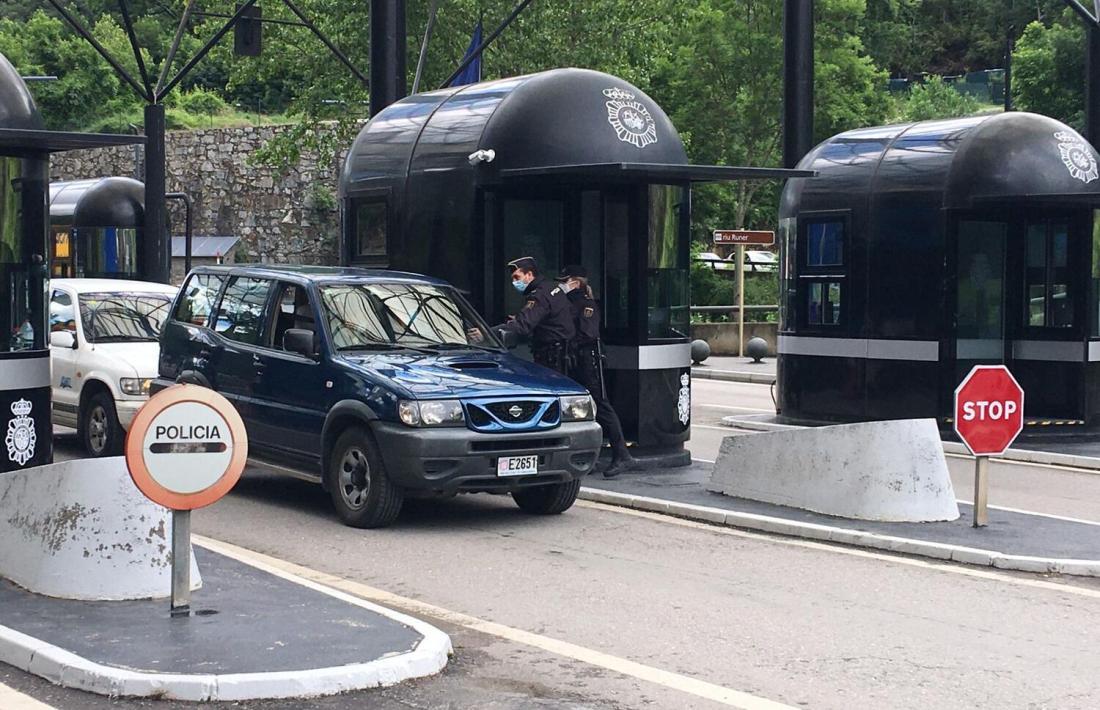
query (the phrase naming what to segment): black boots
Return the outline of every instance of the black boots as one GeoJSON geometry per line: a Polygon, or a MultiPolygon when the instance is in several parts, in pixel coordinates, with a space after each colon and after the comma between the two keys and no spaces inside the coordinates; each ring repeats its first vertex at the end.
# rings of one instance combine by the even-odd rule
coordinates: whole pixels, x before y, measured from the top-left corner
{"type": "Polygon", "coordinates": [[[615,450],[613,454],[611,463],[603,473],[603,478],[612,478],[616,477],[625,471],[637,470],[640,466],[639,462],[630,453],[628,449],[624,446],[615,450]]]}

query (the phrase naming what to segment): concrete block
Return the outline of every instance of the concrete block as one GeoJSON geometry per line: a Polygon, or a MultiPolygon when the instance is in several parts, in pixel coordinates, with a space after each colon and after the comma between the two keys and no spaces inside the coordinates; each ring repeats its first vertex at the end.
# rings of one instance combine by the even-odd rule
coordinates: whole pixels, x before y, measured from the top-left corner
{"type": "Polygon", "coordinates": [[[997,568],[1011,570],[1045,574],[1056,573],[1056,560],[1039,557],[1015,555],[1000,555],[993,559],[993,566],[997,568]]]}
{"type": "Polygon", "coordinates": [[[726,436],[706,485],[707,490],[737,497],[804,509],[840,517],[878,521],[921,522],[955,520],[960,516],[934,419],[886,421],[768,432],[751,436],[726,436]]]}
{"type": "Polygon", "coordinates": [[[952,553],[952,561],[966,564],[982,566],[993,566],[995,558],[999,556],[999,553],[987,550],[972,548],[958,547],[952,553]]]}
{"type": "MultiPolygon", "coordinates": [[[[0,575],[33,592],[63,598],[98,600],[114,600],[168,597],[171,587],[171,512],[147,500],[132,483],[122,457],[69,461],[8,472],[0,476],[0,575]]],[[[201,577],[192,555],[191,564],[192,588],[201,587],[201,577]]]]}

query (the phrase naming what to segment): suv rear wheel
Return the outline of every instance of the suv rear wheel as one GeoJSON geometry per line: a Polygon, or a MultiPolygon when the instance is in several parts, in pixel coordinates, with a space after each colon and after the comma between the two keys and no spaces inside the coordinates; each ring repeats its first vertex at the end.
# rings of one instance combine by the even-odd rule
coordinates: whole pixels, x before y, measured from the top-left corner
{"type": "Polygon", "coordinates": [[[90,397],[80,413],[80,429],[85,449],[91,457],[113,456],[121,451],[124,434],[118,418],[112,397],[103,391],[90,397]]]}
{"type": "Polygon", "coordinates": [[[352,427],[343,432],[337,439],[332,451],[327,471],[329,492],[338,515],[346,525],[361,528],[374,528],[387,526],[395,520],[400,512],[404,498],[403,491],[390,481],[369,432],[360,427],[352,427]]]}
{"type": "Polygon", "coordinates": [[[519,508],[529,513],[545,515],[560,514],[572,506],[577,498],[581,484],[580,478],[569,482],[538,486],[521,489],[512,493],[513,498],[519,508]]]}

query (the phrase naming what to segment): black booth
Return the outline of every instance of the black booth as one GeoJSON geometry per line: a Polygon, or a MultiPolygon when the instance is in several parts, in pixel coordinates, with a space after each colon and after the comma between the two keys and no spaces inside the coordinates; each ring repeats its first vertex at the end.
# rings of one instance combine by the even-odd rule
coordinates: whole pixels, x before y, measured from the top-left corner
{"type": "Polygon", "coordinates": [[[23,80],[6,58],[0,55],[0,433],[6,445],[0,450],[0,472],[50,462],[52,455],[52,430],[50,422],[50,369],[45,296],[49,277],[47,223],[48,159],[51,152],[141,142],[136,137],[65,133],[46,130],[23,80]]]}
{"type": "Polygon", "coordinates": [[[609,394],[637,451],[686,462],[690,420],[689,231],[691,184],[696,181],[788,177],[790,171],[689,165],[679,134],[660,107],[637,88],[616,77],[589,70],[561,69],[408,96],[382,111],[365,126],[349,151],[341,182],[344,263],[402,269],[436,276],[454,283],[494,323],[522,307],[522,297],[510,286],[506,262],[521,256],[534,256],[543,272],[553,276],[564,264],[584,264],[603,310],[609,394]]]}
{"type": "Polygon", "coordinates": [[[94,179],[51,183],[49,192],[50,256],[52,277],[77,277],[134,279],[141,278],[138,251],[144,220],[144,185],[140,181],[123,177],[108,177],[94,179]]]}
{"type": "Polygon", "coordinates": [[[779,355],[779,402],[782,416],[797,420],[836,421],[936,417],[946,429],[951,423],[954,389],[975,364],[1006,364],[1025,390],[1025,416],[1028,424],[1079,431],[1100,425],[1100,183],[1096,151],[1075,131],[1052,119],[1028,113],[1008,113],[991,116],[862,129],[841,134],[816,147],[799,166],[819,172],[813,180],[792,179],[783,193],[780,210],[782,256],[779,355]]]}

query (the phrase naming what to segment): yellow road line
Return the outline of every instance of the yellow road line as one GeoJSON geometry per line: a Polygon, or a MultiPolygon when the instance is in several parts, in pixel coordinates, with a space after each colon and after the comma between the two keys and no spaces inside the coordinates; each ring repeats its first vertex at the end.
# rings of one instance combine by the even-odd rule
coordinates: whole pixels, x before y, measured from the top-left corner
{"type": "Polygon", "coordinates": [[[560,640],[457,612],[289,562],[228,543],[193,534],[194,544],[274,574],[290,574],[387,606],[398,607],[403,610],[528,646],[718,703],[747,710],[794,710],[793,707],[677,673],[657,668],[560,640]]]}

